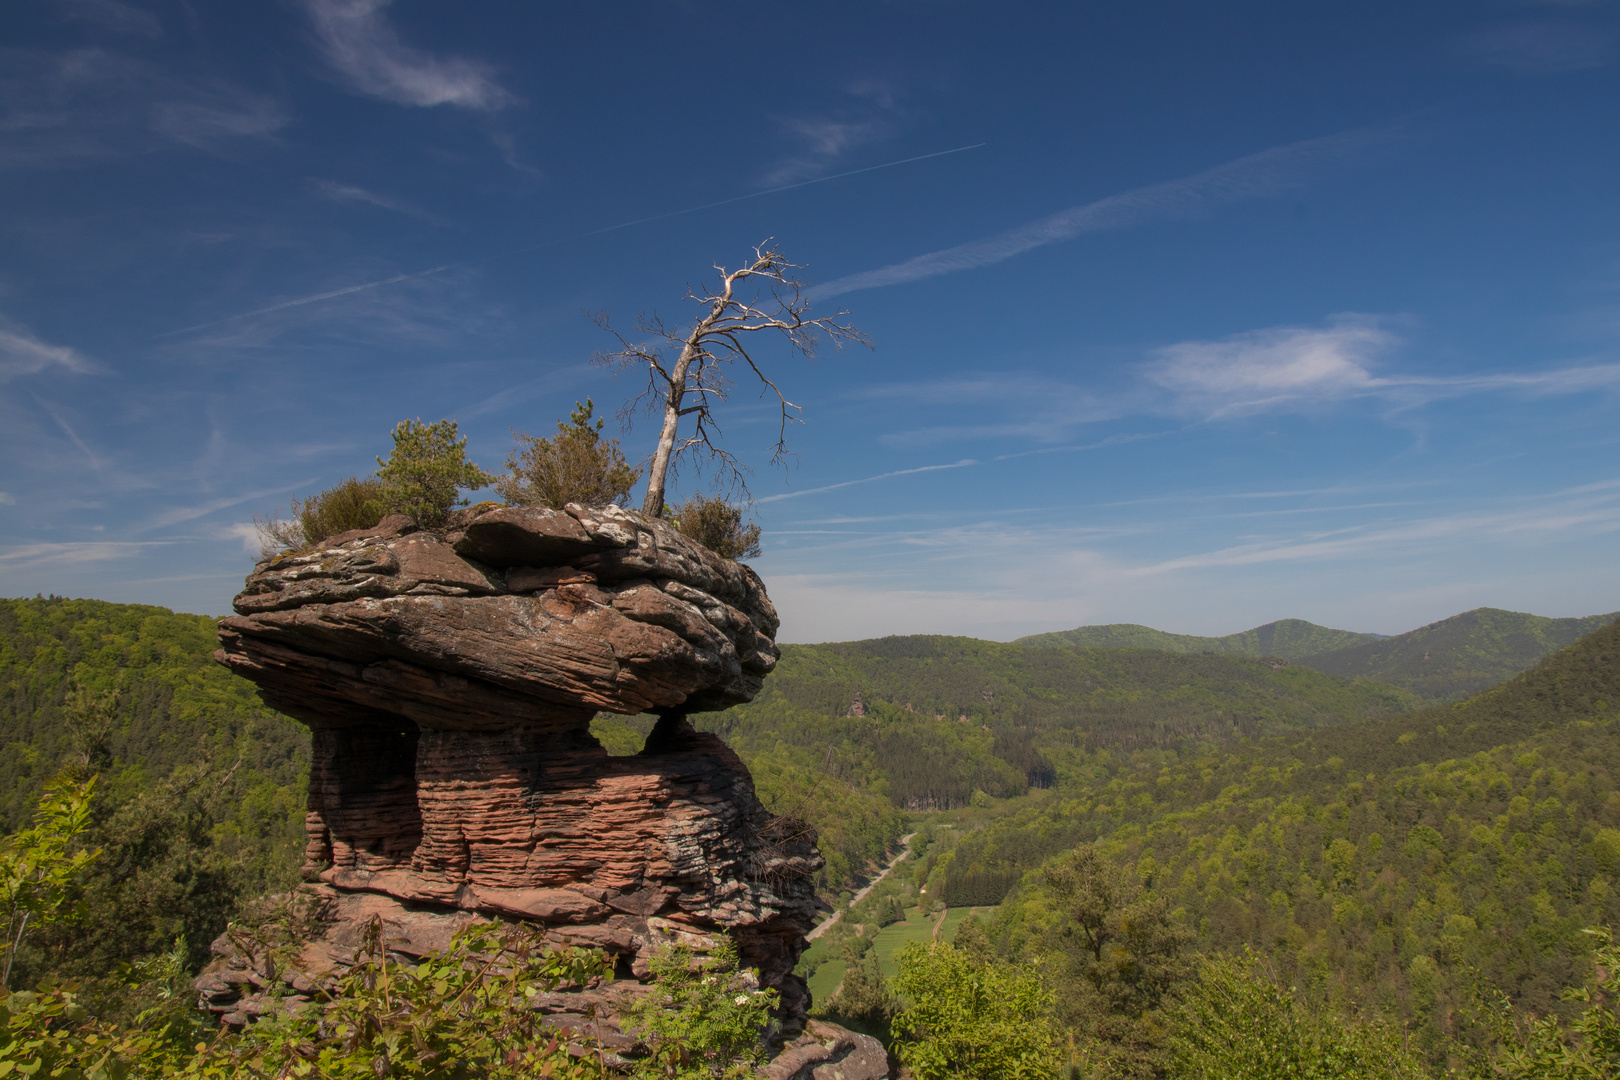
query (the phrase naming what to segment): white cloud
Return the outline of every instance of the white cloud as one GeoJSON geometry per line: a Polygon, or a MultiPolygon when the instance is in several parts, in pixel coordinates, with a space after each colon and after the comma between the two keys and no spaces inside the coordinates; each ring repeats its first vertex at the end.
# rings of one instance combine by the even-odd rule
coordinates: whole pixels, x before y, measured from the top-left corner
{"type": "Polygon", "coordinates": [[[458,57],[435,57],[404,43],[383,12],[392,0],[305,0],[325,59],[360,92],[400,104],[430,106],[445,104],[486,111],[509,105],[516,99],[494,81],[492,67],[480,61],[458,57]]]}
{"type": "Polygon", "coordinates": [[[170,541],[136,542],[99,541],[83,542],[37,543],[0,548],[0,568],[10,571],[26,568],[35,569],[51,566],[98,563],[137,555],[146,549],[171,543],[170,541]]]}
{"type": "Polygon", "coordinates": [[[1158,220],[1190,217],[1225,203],[1271,196],[1297,186],[1309,166],[1364,150],[1389,138],[1389,131],[1361,130],[1298,142],[1244,157],[1194,175],[1125,192],[1059,212],[995,236],[918,256],[900,263],[843,277],[806,291],[811,299],[822,299],[864,289],[885,287],[994,264],[1031,250],[1091,232],[1123,228],[1158,220]]]}
{"type": "Polygon", "coordinates": [[[1369,321],[1346,321],[1326,329],[1284,327],[1248,332],[1221,341],[1180,343],[1160,350],[1158,360],[1147,368],[1148,378],[1193,408],[1220,413],[1248,411],[1303,400],[1315,401],[1366,394],[1379,384],[1368,368],[1372,358],[1395,343],[1392,336],[1369,321]]]}
{"type": "Polygon", "coordinates": [[[16,501],[15,497],[6,492],[0,491],[0,505],[14,505],[16,501]]]}
{"type": "Polygon", "coordinates": [[[217,533],[220,539],[237,540],[241,543],[243,552],[256,558],[260,555],[266,539],[260,527],[255,522],[236,522],[221,527],[217,533]]]}
{"type": "Polygon", "coordinates": [[[1350,316],[1336,318],[1327,328],[1279,327],[1249,332],[1216,341],[1185,342],[1163,348],[1143,371],[1150,381],[1173,394],[1171,409],[1214,417],[1299,409],[1355,398],[1378,398],[1398,407],[1413,407],[1442,399],[1480,393],[1507,392],[1543,396],[1571,394],[1620,387],[1620,364],[1590,364],[1551,369],[1452,376],[1432,376],[1375,372],[1375,361],[1400,343],[1374,319],[1350,316]]]}
{"type": "Polygon", "coordinates": [[[429,214],[410,203],[356,186],[319,178],[310,180],[310,187],[321,197],[338,203],[360,203],[420,218],[430,218],[429,214]]]}
{"type": "Polygon", "coordinates": [[[21,376],[36,374],[49,369],[59,367],[76,374],[87,374],[97,369],[93,363],[76,350],[68,346],[53,345],[43,341],[22,327],[0,318],[0,383],[21,376]]]}
{"type": "Polygon", "coordinates": [[[154,132],[199,149],[210,149],[220,142],[237,139],[269,136],[287,124],[288,116],[277,102],[264,96],[217,84],[205,87],[194,87],[185,99],[160,102],[152,107],[150,125],[154,132]]]}

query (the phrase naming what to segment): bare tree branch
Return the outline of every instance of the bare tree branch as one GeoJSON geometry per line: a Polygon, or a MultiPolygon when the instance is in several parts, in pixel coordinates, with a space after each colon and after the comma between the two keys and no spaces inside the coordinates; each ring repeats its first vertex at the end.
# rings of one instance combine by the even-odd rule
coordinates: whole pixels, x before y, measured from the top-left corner
{"type": "Polygon", "coordinates": [[[637,411],[662,412],[661,434],[651,458],[643,512],[656,516],[663,512],[668,478],[684,460],[692,459],[699,471],[710,467],[729,485],[747,492],[745,467],[716,441],[721,432],[712,409],[727,400],[732,383],[726,368],[741,358],[761,385],[761,397],[774,393],[780,412],[779,432],[770,461],[775,465],[787,458],[787,424],[801,422],[802,407],[788,400],[775,381],[767,377],[746,346],[747,335],[774,330],[800,355],[811,360],[822,337],[839,349],[848,341],[872,347],[869,338],[846,321],[849,313],[841,309],[828,316],[810,319],[802,281],[793,273],[801,267],[789,263],[769,240],[755,248],[753,261],[733,271],[717,264],[718,285],[698,292],[688,288],[686,298],[708,309],[685,331],[672,330],[655,314],[637,316],[636,331],[663,342],[632,341],[613,328],[605,311],[594,314],[592,321],[619,340],[620,350],[595,355],[593,363],[619,370],[646,369],[647,386],[620,410],[619,419],[628,425],[637,411]],[[685,417],[694,417],[692,433],[678,439],[678,428],[685,417]],[[739,299],[738,292],[751,286],[760,287],[749,300],[739,299]],[[768,307],[759,306],[763,292],[771,298],[768,307]]]}

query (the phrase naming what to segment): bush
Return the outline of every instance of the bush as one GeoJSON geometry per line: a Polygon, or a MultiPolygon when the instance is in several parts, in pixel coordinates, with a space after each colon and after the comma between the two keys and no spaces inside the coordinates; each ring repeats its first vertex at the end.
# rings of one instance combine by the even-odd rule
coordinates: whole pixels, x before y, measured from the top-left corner
{"type": "Polygon", "coordinates": [[[908,946],[899,954],[899,972],[893,986],[906,1005],[892,1021],[896,1050],[902,1062],[921,1080],[1048,1080],[1055,1076],[1061,1059],[1052,1018],[1053,997],[1032,967],[981,961],[945,943],[917,943],[908,946]]]}
{"type": "Polygon", "coordinates": [[[299,549],[318,544],[330,537],[351,530],[373,528],[385,514],[384,485],[379,479],[350,477],[339,484],[303,500],[291,499],[289,518],[257,522],[263,540],[262,555],[267,557],[285,549],[299,549]]]}
{"type": "Polygon", "coordinates": [[[863,956],[850,961],[837,991],[821,1011],[830,1018],[850,1028],[873,1036],[885,1042],[889,1041],[891,1022],[899,1010],[899,1005],[881,973],[876,954],[868,951],[863,956]]]}
{"type": "Polygon", "coordinates": [[[1454,1045],[1453,1049],[1470,1065],[1464,1075],[1479,1080],[1582,1080],[1589,1077],[1620,1077],[1620,1019],[1615,1010],[1615,978],[1620,969],[1620,948],[1608,928],[1587,928],[1582,932],[1594,939],[1593,974],[1586,986],[1567,988],[1560,995],[1564,1000],[1584,1002],[1587,1006],[1567,1028],[1555,1013],[1538,1018],[1517,1015],[1505,995],[1498,991],[1481,994],[1474,1019],[1484,1027],[1489,1040],[1483,1050],[1454,1045]]]}
{"type": "Polygon", "coordinates": [[[753,1066],[763,1058],[770,1015],[778,1000],[777,990],[759,990],[754,974],[740,971],[734,944],[722,937],[720,946],[706,959],[697,959],[687,946],[657,948],[648,959],[655,981],[655,992],[638,998],[623,1011],[620,1025],[641,1039],[650,1056],[636,1065],[637,1076],[691,1078],[754,1076],[753,1066]]]}
{"type": "Polygon", "coordinates": [[[117,1026],[91,1017],[70,986],[0,996],[0,1076],[115,1077],[263,1078],[320,1077],[330,1080],[374,1080],[389,1076],[441,1080],[517,1080],[535,1077],[575,1080],[604,1076],[606,1063],[595,1053],[576,1059],[569,1053],[568,1034],[548,1028],[532,1000],[557,986],[605,977],[608,969],[601,955],[577,949],[542,950],[542,931],[477,923],[455,935],[446,951],[410,967],[391,958],[384,944],[382,924],[375,917],[329,1000],[286,1007],[237,1032],[221,1031],[205,1042],[175,1008],[148,1008],[133,1027],[117,1026]]]}
{"type": "Polygon", "coordinates": [[[746,527],[742,524],[742,508],[717,498],[695,495],[684,503],[671,507],[667,514],[668,520],[679,532],[727,559],[753,558],[761,555],[760,526],[750,521],[746,527]]]}
{"type": "Polygon", "coordinates": [[[440,525],[452,507],[467,504],[459,497],[462,489],[474,489],[495,483],[497,478],[465,460],[466,438],[458,438],[457,423],[447,419],[428,425],[419,419],[402,421],[393,431],[394,449],[386,462],[379,457],[377,474],[383,485],[383,504],[386,511],[404,513],[424,527],[440,525]]]}
{"type": "Polygon", "coordinates": [[[1173,1075],[1191,1080],[1374,1080],[1420,1079],[1430,1075],[1421,1061],[1404,1047],[1400,1032],[1380,1020],[1342,1017],[1312,1008],[1258,966],[1253,954],[1243,958],[1219,956],[1203,960],[1196,980],[1172,1014],[1173,1075]]]}
{"type": "Polygon", "coordinates": [[[497,492],[509,504],[560,508],[572,501],[586,506],[623,505],[642,470],[628,466],[617,439],[602,439],[603,420],[591,422],[594,404],[589,398],[583,406],[576,404],[568,423],[557,422],[557,434],[548,440],[513,431],[519,445],[506,460],[508,474],[495,484],[497,492]]]}
{"type": "Polygon", "coordinates": [[[363,479],[351,477],[342,482],[303,501],[293,500],[291,510],[299,525],[306,545],[317,544],[331,536],[352,530],[373,528],[386,513],[383,481],[369,477],[363,479]]]}

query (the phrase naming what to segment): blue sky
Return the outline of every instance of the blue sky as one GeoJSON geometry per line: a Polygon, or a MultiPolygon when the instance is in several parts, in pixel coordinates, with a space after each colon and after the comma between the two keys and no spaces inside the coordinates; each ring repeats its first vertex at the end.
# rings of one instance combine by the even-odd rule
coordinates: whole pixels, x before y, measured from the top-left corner
{"type": "MultiPolygon", "coordinates": [[[[1620,610],[1620,199],[1620,10],[1614,3],[1280,3],[448,4],[343,0],[234,4],[132,0],[12,0],[0,21],[0,595],[68,594],[222,614],[251,563],[252,519],[372,466],[401,418],[456,419],[485,468],[499,468],[516,429],[543,435],[587,395],[610,414],[636,387],[588,363],[608,341],[583,312],[687,318],[684,290],[771,236],[814,284],[815,314],[846,307],[877,348],[761,356],[804,412],[789,473],[768,465],[773,414],[741,383],[722,418],[727,446],[749,464],[766,551],[758,562],[793,642],[934,631],[996,638],[1107,621],[1222,634],[1284,617],[1391,634],[1482,604],[1563,616],[1620,610]]],[[[648,453],[656,429],[645,419],[619,435],[632,458],[648,453]]]]}

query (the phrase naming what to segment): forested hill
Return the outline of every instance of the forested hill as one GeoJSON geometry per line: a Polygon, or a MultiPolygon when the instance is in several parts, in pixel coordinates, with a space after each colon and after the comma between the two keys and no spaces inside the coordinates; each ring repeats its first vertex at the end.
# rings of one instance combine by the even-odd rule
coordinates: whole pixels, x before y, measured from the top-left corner
{"type": "Polygon", "coordinates": [[[211,661],[217,644],[215,619],[150,606],[118,604],[92,600],[53,598],[49,599],[0,599],[0,829],[12,831],[27,819],[46,780],[75,755],[114,773],[134,768],[143,782],[156,782],[179,767],[208,758],[230,764],[243,760],[235,775],[293,793],[300,817],[308,766],[308,733],[302,726],[264,707],[252,686],[211,661]],[[111,715],[99,721],[69,700],[75,685],[92,699],[111,703],[111,715]],[[89,730],[99,722],[106,730],[89,730]]]}
{"type": "Polygon", "coordinates": [[[1197,948],[1231,950],[1247,944],[1270,956],[1288,978],[1344,1002],[1361,1001],[1410,1020],[1415,1041],[1433,1050],[1457,1030],[1477,970],[1524,1009],[1560,1010],[1556,988],[1578,981],[1590,944],[1581,927],[1620,924],[1620,624],[1610,624],[1500,687],[1454,705],[1310,731],[1188,757],[1154,752],[1088,754],[1058,790],[1021,805],[967,839],[936,871],[950,903],[992,903],[1014,887],[997,924],[1003,945],[1017,953],[1047,950],[1052,914],[1038,866],[1085,842],[1161,891],[1195,932],[1197,948]]]}
{"type": "Polygon", "coordinates": [[[1009,797],[1056,783],[1072,756],[1099,749],[1180,751],[1402,711],[1420,703],[1407,692],[1368,680],[1345,680],[1295,665],[1251,658],[1124,649],[1039,649],[956,637],[910,636],[840,644],[786,646],[780,663],[755,702],[700,720],[700,725],[720,732],[743,752],[777,751],[808,767],[831,768],[911,810],[965,805],[977,790],[991,797],[1009,797]]]}
{"type": "Polygon", "coordinates": [[[48,970],[60,974],[106,974],[118,963],[170,949],[182,938],[197,963],[242,900],[293,883],[303,843],[303,816],[310,756],[307,730],[261,704],[252,686],[214,663],[215,620],[156,607],[54,598],[0,599],[0,817],[7,832],[26,824],[45,782],[66,767],[79,776],[100,776],[88,842],[105,850],[92,866],[84,900],[91,917],[72,929],[34,937],[18,957],[19,970],[30,979],[48,970]]]}
{"type": "Polygon", "coordinates": [[[1291,618],[1220,638],[1178,635],[1128,623],[1092,626],[1020,638],[1013,644],[1037,647],[1145,648],[1177,653],[1208,653],[1281,658],[1333,675],[1373,679],[1409,690],[1430,702],[1455,701],[1513,677],[1551,653],[1620,618],[1620,612],[1577,618],[1552,618],[1481,607],[1393,637],[1336,630],[1291,618]]]}
{"type": "Polygon", "coordinates": [[[1248,630],[1220,637],[1175,634],[1136,624],[1111,624],[1079,627],[1071,630],[1039,634],[1017,639],[1014,644],[1037,647],[1143,648],[1176,653],[1211,653],[1297,660],[1319,653],[1380,640],[1382,636],[1328,628],[1298,619],[1282,619],[1248,630]]]}
{"type": "Polygon", "coordinates": [[[1478,608],[1391,638],[1354,644],[1306,657],[1300,662],[1330,674],[1367,677],[1401,686],[1432,700],[1453,700],[1484,690],[1529,668],[1544,656],[1620,619],[1620,612],[1577,618],[1551,618],[1490,608],[1478,608]]]}

